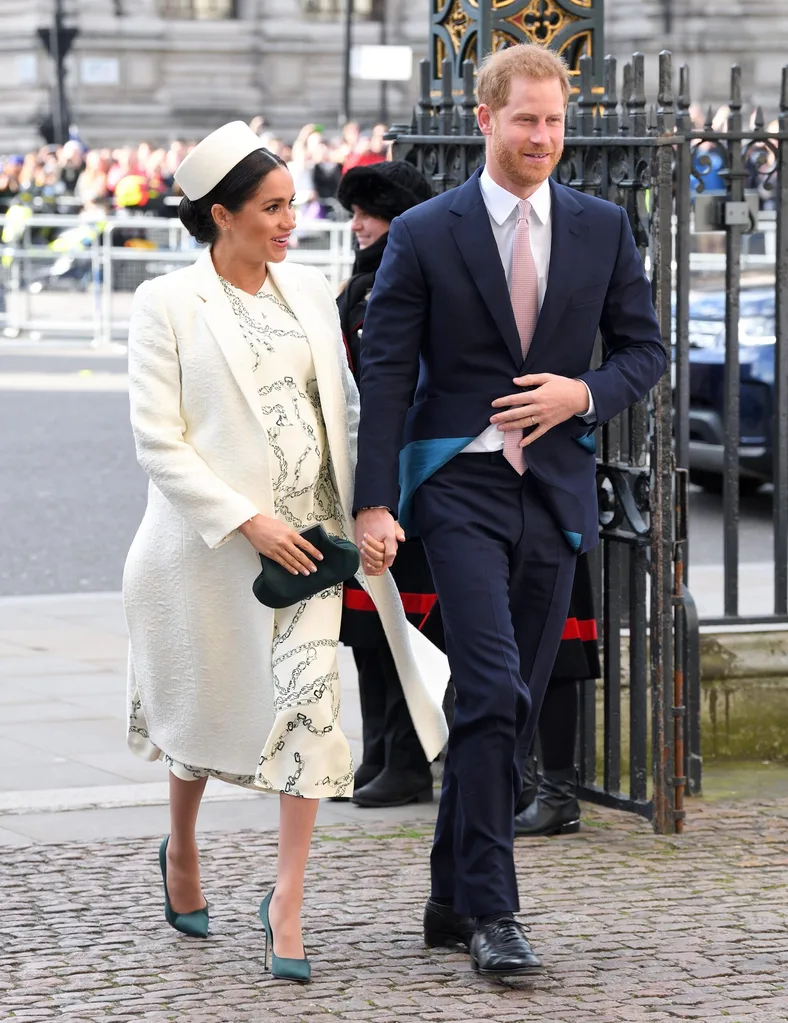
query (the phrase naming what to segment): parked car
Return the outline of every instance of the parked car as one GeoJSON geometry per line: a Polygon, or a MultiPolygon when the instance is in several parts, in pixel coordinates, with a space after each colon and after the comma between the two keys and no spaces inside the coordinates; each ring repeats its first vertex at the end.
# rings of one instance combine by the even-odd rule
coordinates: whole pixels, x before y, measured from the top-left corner
{"type": "MultiPolygon", "coordinates": [[[[762,483],[771,481],[773,469],[773,427],[775,364],[775,293],[773,288],[742,288],[740,300],[739,338],[740,384],[740,432],[739,445],[740,489],[742,493],[754,492],[762,483]]],[[[690,294],[689,350],[690,380],[690,477],[706,489],[721,491],[723,476],[724,438],[725,291],[704,292],[694,291],[690,294]]]]}

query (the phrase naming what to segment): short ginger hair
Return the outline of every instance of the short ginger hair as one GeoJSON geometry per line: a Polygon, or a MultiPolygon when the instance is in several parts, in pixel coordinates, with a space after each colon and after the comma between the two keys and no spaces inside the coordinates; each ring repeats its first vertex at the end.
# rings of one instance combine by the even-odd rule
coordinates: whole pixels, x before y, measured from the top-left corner
{"type": "Polygon", "coordinates": [[[487,106],[495,113],[508,104],[511,79],[520,78],[539,80],[559,79],[566,104],[570,93],[570,84],[567,65],[563,58],[552,50],[533,43],[521,43],[487,54],[478,70],[476,84],[478,102],[487,106]]]}

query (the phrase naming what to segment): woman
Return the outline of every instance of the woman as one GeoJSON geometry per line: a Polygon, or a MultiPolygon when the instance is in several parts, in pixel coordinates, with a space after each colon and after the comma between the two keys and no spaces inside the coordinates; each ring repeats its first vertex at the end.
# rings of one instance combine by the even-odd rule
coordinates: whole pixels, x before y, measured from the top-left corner
{"type": "MultiPolygon", "coordinates": [[[[143,284],[137,292],[130,330],[129,357],[131,417],[139,462],[150,477],[148,507],[125,566],[124,601],[130,637],[129,744],[143,758],[164,760],[170,770],[171,833],[160,848],[167,920],[181,932],[206,936],[209,916],[201,890],[194,826],[207,777],[281,794],[277,884],[259,907],[275,976],[304,981],[311,976],[301,936],[304,871],[319,799],[352,791],[353,771],[348,744],[338,725],[339,690],[336,657],[341,611],[341,586],[326,590],[294,606],[275,612],[255,601],[251,585],[262,568],[258,551],[295,573],[311,574],[320,555],[299,533],[318,522],[335,535],[349,534],[359,397],[347,369],[335,305],[329,286],[318,269],[283,264],[293,223],[293,181],[282,160],[259,148],[259,140],[243,122],[232,122],[207,137],[181,164],[175,177],[184,195],[178,215],[197,241],[210,245],[192,266],[143,284]]],[[[449,669],[416,630],[410,638],[390,575],[365,580],[383,620],[425,752],[434,756],[447,738],[439,688],[449,669]]],[[[362,567],[371,574],[380,570],[380,553],[372,543],[362,550],[362,567]]]]}
{"type": "MultiPolygon", "coordinates": [[[[340,639],[352,648],[358,672],[363,731],[363,760],[356,772],[353,802],[362,807],[385,807],[432,800],[433,782],[430,766],[415,732],[394,663],[373,602],[360,586],[351,581],[344,589],[344,606],[340,639]]],[[[351,226],[358,248],[352,275],[337,300],[341,325],[354,375],[358,379],[361,358],[363,325],[367,302],[384,252],[391,221],[412,207],[432,197],[432,188],[424,176],[407,161],[396,161],[350,169],[339,184],[338,200],[352,216],[351,226]]],[[[444,648],[439,614],[429,615],[437,597],[420,540],[412,539],[401,545],[392,569],[408,620],[444,648]]]]}

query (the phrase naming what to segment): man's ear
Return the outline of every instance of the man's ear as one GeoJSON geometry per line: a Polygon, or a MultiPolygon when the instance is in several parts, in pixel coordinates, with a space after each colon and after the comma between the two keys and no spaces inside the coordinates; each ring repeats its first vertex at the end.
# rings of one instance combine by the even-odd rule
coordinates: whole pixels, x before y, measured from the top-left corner
{"type": "Polygon", "coordinates": [[[479,104],[477,111],[477,122],[483,135],[489,136],[492,132],[493,111],[485,104],[479,104]]]}

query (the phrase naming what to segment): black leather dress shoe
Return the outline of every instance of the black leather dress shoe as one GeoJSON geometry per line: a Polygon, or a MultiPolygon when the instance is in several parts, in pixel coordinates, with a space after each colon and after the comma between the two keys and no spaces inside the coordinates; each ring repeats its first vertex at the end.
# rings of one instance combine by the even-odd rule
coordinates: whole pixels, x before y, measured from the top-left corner
{"type": "Polygon", "coordinates": [[[457,914],[451,907],[439,903],[430,898],[426,904],[424,914],[424,939],[426,947],[461,948],[468,949],[476,928],[476,922],[474,918],[457,914]]]}
{"type": "Polygon", "coordinates": [[[533,952],[521,924],[512,918],[505,917],[492,920],[480,926],[473,935],[470,947],[470,951],[473,969],[481,975],[499,977],[538,975],[544,971],[542,965],[533,952]]]}
{"type": "Polygon", "coordinates": [[[515,817],[514,826],[515,835],[521,837],[532,837],[576,833],[580,828],[580,808],[576,796],[576,769],[572,768],[558,771],[545,771],[540,783],[536,799],[515,817]]]}
{"type": "Polygon", "coordinates": [[[387,767],[370,782],[355,792],[351,801],[359,806],[380,808],[406,805],[412,803],[424,803],[431,802],[433,798],[433,779],[429,767],[426,772],[416,771],[397,771],[387,767]]]}
{"type": "MultiPolygon", "coordinates": [[[[355,791],[369,784],[383,769],[382,765],[366,764],[362,762],[356,770],[354,777],[354,791],[355,791]]],[[[331,798],[331,801],[349,801],[351,797],[347,796],[336,796],[331,798]]]]}

